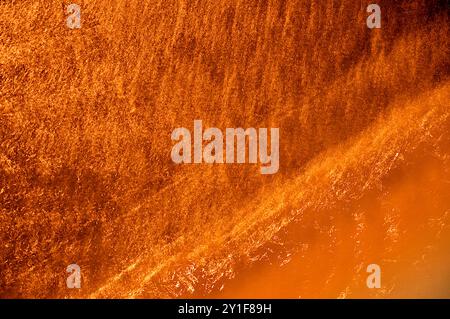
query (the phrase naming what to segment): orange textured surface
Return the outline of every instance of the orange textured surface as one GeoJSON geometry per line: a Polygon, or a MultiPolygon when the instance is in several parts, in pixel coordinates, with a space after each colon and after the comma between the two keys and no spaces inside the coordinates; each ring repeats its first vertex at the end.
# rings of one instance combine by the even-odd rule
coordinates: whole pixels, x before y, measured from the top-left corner
{"type": "Polygon", "coordinates": [[[80,1],[82,28],[74,31],[66,27],[65,1],[0,1],[0,298],[149,298],[204,297],[335,298],[450,297],[450,138],[449,19],[446,1],[430,0],[376,1],[382,8],[382,29],[370,30],[366,25],[368,1],[338,0],[155,0],[80,1]],[[205,127],[280,127],[280,171],[274,175],[260,175],[258,165],[175,165],[171,160],[171,132],[178,127],[191,127],[194,119],[202,119],[205,127]],[[382,267],[382,289],[366,288],[366,265],[374,263],[382,267]],[[66,267],[74,262],[82,268],[82,289],[66,288],[66,267]]]}

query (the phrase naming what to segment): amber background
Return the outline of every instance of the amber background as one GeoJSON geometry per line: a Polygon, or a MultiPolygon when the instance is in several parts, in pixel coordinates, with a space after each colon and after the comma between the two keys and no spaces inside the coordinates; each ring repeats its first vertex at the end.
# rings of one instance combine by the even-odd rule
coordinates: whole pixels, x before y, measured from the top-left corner
{"type": "Polygon", "coordinates": [[[65,26],[67,1],[0,1],[0,298],[234,297],[348,297],[450,297],[450,142],[449,19],[447,2],[434,0],[376,1],[382,8],[382,30],[369,30],[366,26],[366,7],[371,1],[337,0],[224,0],[78,1],[82,8],[82,29],[72,31],[65,26]],[[192,128],[194,118],[203,120],[204,127],[280,127],[280,172],[273,176],[261,176],[256,165],[174,165],[170,158],[172,129],[183,126],[192,128]],[[365,268],[374,262],[382,267],[382,290],[367,290],[365,268]],[[82,268],[82,290],[66,289],[66,266],[75,262],[82,268]]]}

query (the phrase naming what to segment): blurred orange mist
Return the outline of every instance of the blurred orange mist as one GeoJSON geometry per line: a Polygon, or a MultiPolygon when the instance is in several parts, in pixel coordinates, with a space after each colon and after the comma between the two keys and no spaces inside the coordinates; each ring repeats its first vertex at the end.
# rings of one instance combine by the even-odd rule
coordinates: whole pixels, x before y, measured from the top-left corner
{"type": "Polygon", "coordinates": [[[202,297],[339,298],[450,297],[450,138],[449,21],[446,1],[428,0],[377,1],[382,10],[382,29],[367,29],[367,5],[373,1],[329,0],[233,0],[223,1],[193,0],[111,1],[102,0],[80,1],[82,28],[67,29],[65,8],[69,1],[21,0],[0,3],[0,239],[0,298],[198,298],[202,297]],[[258,165],[175,165],[171,160],[171,132],[178,127],[191,127],[194,119],[202,119],[204,127],[280,127],[280,171],[274,175],[260,175],[258,165]],[[370,290],[366,285],[367,265],[380,265],[382,288],[370,290]],[[81,289],[68,289],[66,267],[75,263],[81,267],[81,289]]]}

